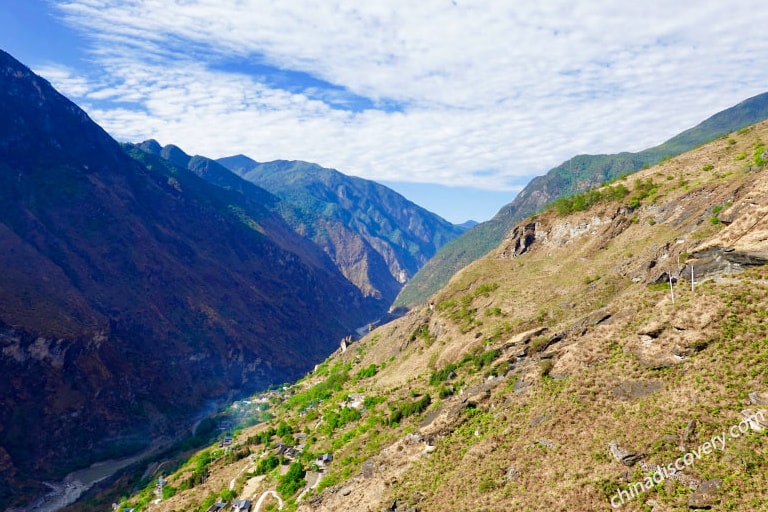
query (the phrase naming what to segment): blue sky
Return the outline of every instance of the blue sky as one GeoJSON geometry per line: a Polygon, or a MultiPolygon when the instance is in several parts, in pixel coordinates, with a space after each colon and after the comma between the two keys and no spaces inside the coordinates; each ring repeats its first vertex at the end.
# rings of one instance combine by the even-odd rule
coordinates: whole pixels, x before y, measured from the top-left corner
{"type": "Polygon", "coordinates": [[[761,2],[748,0],[729,2],[648,0],[643,2],[543,0],[539,2],[484,0],[365,1],[251,0],[4,0],[0,15],[0,46],[49,80],[120,141],[138,141],[150,138],[213,158],[242,153],[256,160],[305,160],[384,183],[451,221],[488,220],[529,181],[576,154],[641,150],[661,142],[717,112],[768,89],[768,11],[761,2]]]}

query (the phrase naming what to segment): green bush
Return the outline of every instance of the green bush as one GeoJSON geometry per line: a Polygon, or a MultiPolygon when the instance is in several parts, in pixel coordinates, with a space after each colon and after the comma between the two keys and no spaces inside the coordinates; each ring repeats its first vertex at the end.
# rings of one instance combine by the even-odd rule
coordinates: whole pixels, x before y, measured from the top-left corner
{"type": "Polygon", "coordinates": [[[361,370],[356,374],[355,379],[359,380],[375,376],[379,369],[377,365],[372,363],[367,367],[361,370]]]}
{"type": "Polygon", "coordinates": [[[388,421],[389,425],[392,425],[400,423],[402,419],[406,418],[415,414],[419,414],[426,410],[431,403],[431,398],[428,394],[418,400],[413,402],[407,401],[399,403],[396,407],[393,407],[388,421]]]}
{"type": "Polygon", "coordinates": [[[764,166],[768,161],[761,156],[766,152],[766,146],[762,143],[757,143],[754,150],[753,157],[754,162],[755,166],[760,167],[764,166]]]}
{"type": "Polygon", "coordinates": [[[486,493],[494,491],[498,486],[497,482],[491,477],[484,477],[480,482],[478,488],[479,492],[486,493]]]}
{"type": "Polygon", "coordinates": [[[447,380],[449,375],[454,372],[459,367],[455,364],[451,363],[444,367],[443,369],[433,372],[429,380],[429,384],[435,386],[447,380]]]}
{"type": "Polygon", "coordinates": [[[610,202],[622,200],[630,194],[626,186],[622,184],[605,187],[601,189],[593,189],[571,196],[558,198],[552,204],[558,214],[562,216],[579,211],[586,211],[594,205],[601,202],[610,202]]]}
{"type": "Polygon", "coordinates": [[[528,354],[530,355],[538,353],[546,349],[549,344],[549,337],[545,336],[540,336],[533,339],[529,342],[528,349],[528,354]]]}
{"type": "Polygon", "coordinates": [[[285,499],[287,499],[294,495],[300,488],[307,484],[304,479],[306,472],[300,462],[292,462],[287,473],[281,478],[279,483],[276,488],[277,492],[285,499]]]}
{"type": "Polygon", "coordinates": [[[499,357],[501,353],[500,350],[484,350],[470,357],[468,361],[474,363],[477,370],[479,370],[486,366],[488,366],[499,357]]]}
{"type": "Polygon", "coordinates": [[[273,454],[271,454],[264,458],[259,460],[256,466],[255,471],[256,475],[263,475],[271,471],[276,468],[280,465],[280,459],[273,454]]]}
{"type": "Polygon", "coordinates": [[[344,426],[353,421],[360,419],[361,413],[356,409],[349,407],[342,407],[339,412],[333,411],[329,411],[324,414],[324,418],[331,431],[344,426]]]}

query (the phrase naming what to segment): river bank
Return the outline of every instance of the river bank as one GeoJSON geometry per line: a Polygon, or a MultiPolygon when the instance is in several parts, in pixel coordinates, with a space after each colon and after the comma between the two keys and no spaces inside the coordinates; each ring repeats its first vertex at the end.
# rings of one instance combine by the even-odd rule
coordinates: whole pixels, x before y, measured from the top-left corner
{"type": "Polygon", "coordinates": [[[33,501],[25,507],[9,509],[5,512],[56,512],[74,503],[85,493],[96,484],[111,477],[124,468],[148,458],[170,447],[173,441],[168,438],[162,438],[155,441],[150,447],[139,453],[125,458],[108,460],[95,463],[89,467],[75,471],[69,474],[59,483],[43,482],[51,491],[33,501]]]}

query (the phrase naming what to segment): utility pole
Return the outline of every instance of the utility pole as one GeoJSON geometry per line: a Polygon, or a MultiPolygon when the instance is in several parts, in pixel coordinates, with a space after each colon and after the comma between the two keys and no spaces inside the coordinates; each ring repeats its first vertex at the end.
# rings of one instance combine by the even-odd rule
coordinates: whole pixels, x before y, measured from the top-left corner
{"type": "Polygon", "coordinates": [[[670,289],[671,296],[671,300],[673,305],[675,304],[675,300],[673,286],[672,278],[671,274],[672,273],[668,274],[670,289]]]}

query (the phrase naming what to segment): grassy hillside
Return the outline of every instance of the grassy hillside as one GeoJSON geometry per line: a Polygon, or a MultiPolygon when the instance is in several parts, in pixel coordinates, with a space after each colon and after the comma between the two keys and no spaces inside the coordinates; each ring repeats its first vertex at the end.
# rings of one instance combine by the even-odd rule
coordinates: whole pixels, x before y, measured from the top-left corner
{"type": "MultiPolygon", "coordinates": [[[[610,510],[612,501],[626,511],[667,511],[706,507],[718,510],[764,510],[768,508],[768,374],[768,171],[765,167],[768,122],[718,140],[594,192],[578,195],[516,226],[501,245],[457,274],[427,305],[375,330],[343,352],[339,351],[296,384],[263,398],[263,407],[274,419],[235,432],[232,450],[215,446],[176,468],[167,464],[168,498],[151,510],[201,510],[217,499],[264,499],[274,505],[273,489],[286,501],[283,510],[322,511],[346,510],[491,511],[522,510],[610,510]],[[682,471],[643,488],[646,477],[680,459],[682,471]],[[302,447],[302,452],[281,458],[279,443],[302,447]],[[325,467],[316,456],[329,452],[334,459],[325,467]],[[710,444],[725,431],[725,445],[710,444]]],[[[148,489],[123,503],[144,510],[153,483],[147,480],[148,489]]]]}
{"type": "Polygon", "coordinates": [[[538,211],[557,198],[575,194],[624,175],[658,163],[665,159],[682,153],[730,132],[738,130],[768,118],[768,92],[744,101],[711,117],[694,127],[679,134],[661,145],[636,153],[625,152],[611,155],[578,155],[552,169],[544,175],[534,178],[509,205],[504,206],[492,220],[480,224],[439,251],[435,256],[403,289],[395,302],[395,306],[411,306],[424,303],[427,297],[444,286],[455,272],[484,255],[501,242],[506,232],[518,222],[538,211]]]}

